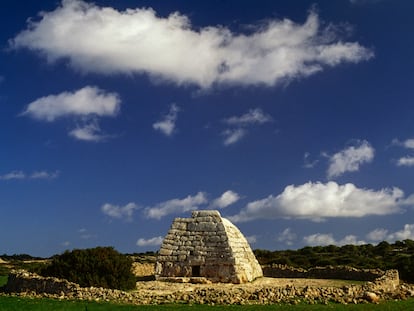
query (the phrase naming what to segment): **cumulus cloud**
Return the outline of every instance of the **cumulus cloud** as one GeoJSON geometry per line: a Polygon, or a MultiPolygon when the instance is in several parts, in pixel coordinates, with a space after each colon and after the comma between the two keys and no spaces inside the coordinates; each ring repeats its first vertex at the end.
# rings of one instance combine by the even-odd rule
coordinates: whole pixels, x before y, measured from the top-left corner
{"type": "Polygon", "coordinates": [[[36,171],[30,174],[26,173],[22,171],[12,171],[12,172],[1,175],[0,176],[0,180],[14,180],[35,179],[54,179],[58,177],[59,175],[59,171],[52,172],[44,171],[36,171]]]}
{"type": "Polygon", "coordinates": [[[198,209],[200,205],[208,204],[208,200],[206,194],[203,192],[199,192],[193,196],[190,195],[183,199],[172,199],[158,204],[152,207],[148,207],[145,209],[145,213],[148,218],[161,219],[161,218],[170,214],[180,213],[198,209]]]}
{"type": "Polygon", "coordinates": [[[214,200],[213,201],[211,204],[211,208],[216,208],[221,209],[233,204],[237,202],[240,198],[240,197],[237,193],[230,190],[229,190],[225,192],[220,196],[220,197],[214,200]]]}
{"type": "Polygon", "coordinates": [[[316,233],[316,234],[309,235],[304,237],[303,240],[306,245],[313,246],[319,246],[336,245],[340,246],[347,245],[359,245],[366,244],[366,242],[362,240],[358,240],[358,238],[354,235],[348,235],[344,237],[344,238],[340,240],[336,240],[331,233],[327,234],[316,233]]]}
{"type": "Polygon", "coordinates": [[[387,236],[387,240],[392,241],[409,239],[414,240],[414,224],[405,224],[403,229],[392,233],[387,236]]]}
{"type": "Polygon", "coordinates": [[[251,109],[246,113],[240,116],[234,116],[224,119],[223,122],[230,127],[226,129],[221,133],[224,138],[223,144],[226,146],[236,143],[242,139],[248,132],[248,128],[255,125],[259,125],[273,121],[273,118],[269,115],[263,112],[261,109],[257,108],[258,109],[251,109]]]}
{"type": "Polygon", "coordinates": [[[376,242],[384,241],[385,240],[390,242],[394,242],[398,240],[401,241],[407,239],[409,239],[414,240],[414,224],[405,224],[402,230],[390,233],[389,230],[382,228],[378,228],[368,233],[366,237],[371,241],[376,242]]]}
{"type": "Polygon", "coordinates": [[[51,95],[40,98],[29,104],[21,114],[23,116],[28,116],[38,120],[50,122],[56,121],[59,118],[68,117],[79,118],[83,121],[81,126],[78,125],[73,129],[69,131],[68,135],[73,138],[84,141],[95,141],[93,142],[103,141],[111,136],[102,134],[98,121],[98,117],[113,117],[117,115],[119,111],[121,102],[117,93],[110,93],[93,86],[87,86],[74,92],[64,92],[57,95],[51,95]]]}
{"type": "Polygon", "coordinates": [[[88,86],[74,92],[64,92],[57,95],[51,95],[40,98],[29,104],[22,114],[36,119],[51,122],[61,117],[70,116],[115,116],[119,110],[120,104],[119,96],[115,93],[108,93],[96,87],[88,86]]]}
{"type": "Polygon", "coordinates": [[[170,105],[170,109],[169,113],[164,116],[161,120],[154,123],[153,126],[154,129],[159,131],[165,135],[170,136],[174,133],[176,125],[177,116],[179,111],[180,111],[179,107],[175,104],[170,105]]]}
{"type": "Polygon", "coordinates": [[[152,246],[157,246],[161,245],[163,241],[163,237],[161,236],[156,236],[158,237],[153,237],[148,239],[140,238],[138,239],[136,244],[141,247],[152,246]]]}
{"type": "MultiPolygon", "coordinates": [[[[414,139],[408,139],[404,141],[400,141],[399,139],[394,139],[392,142],[393,146],[394,145],[400,146],[407,149],[414,150],[414,139]]],[[[396,165],[399,166],[414,166],[414,155],[410,156],[405,156],[400,158],[396,161],[396,165]]]]}
{"type": "Polygon", "coordinates": [[[327,174],[329,178],[337,177],[341,175],[346,172],[353,172],[358,171],[362,164],[371,162],[373,160],[375,151],[373,147],[366,141],[357,142],[356,146],[351,146],[342,150],[334,155],[329,159],[330,163],[327,174]]]}
{"type": "Polygon", "coordinates": [[[403,191],[398,188],[386,189],[382,189],[378,191],[358,188],[351,183],[340,185],[334,182],[329,182],[325,184],[318,182],[310,182],[297,186],[293,185],[287,186],[282,193],[276,196],[271,195],[266,198],[248,203],[239,213],[229,218],[235,222],[250,221],[256,219],[264,219],[287,218],[309,219],[313,221],[321,221],[326,218],[345,217],[362,217],[370,215],[385,215],[397,213],[401,211],[400,206],[406,203],[403,191]]]}
{"type": "Polygon", "coordinates": [[[414,149],[414,139],[408,139],[404,141],[403,144],[404,147],[410,149],[414,149]]]}
{"type": "Polygon", "coordinates": [[[387,236],[388,232],[388,230],[382,228],[378,228],[370,232],[366,235],[366,237],[368,240],[377,242],[385,240],[387,236]]]}
{"type": "Polygon", "coordinates": [[[101,211],[106,215],[112,218],[121,219],[123,219],[131,222],[134,211],[138,209],[139,207],[134,203],[130,202],[124,206],[115,205],[108,203],[103,204],[101,207],[101,211]]]}
{"type": "Polygon", "coordinates": [[[287,228],[282,232],[281,232],[277,238],[277,241],[280,242],[284,243],[287,245],[293,245],[293,243],[297,238],[297,237],[296,233],[293,232],[291,228],[287,228]]]}
{"type": "Polygon", "coordinates": [[[414,149],[414,139],[407,139],[403,141],[400,141],[400,140],[396,138],[392,140],[392,144],[394,145],[403,147],[409,149],[414,149]]]}
{"type": "Polygon", "coordinates": [[[405,156],[407,157],[403,157],[399,159],[398,158],[397,165],[400,166],[414,166],[414,156],[405,156]]]}
{"type": "Polygon", "coordinates": [[[271,19],[259,26],[251,27],[250,33],[237,34],[222,26],[209,26],[198,28],[192,26],[188,16],[175,12],[166,17],[157,16],[156,12],[150,8],[119,10],[108,7],[100,7],[94,4],[79,0],[64,0],[53,12],[40,12],[38,21],[29,20],[28,27],[10,41],[10,46],[16,49],[25,48],[41,53],[50,61],[66,58],[76,70],[106,74],[121,73],[145,73],[154,78],[170,81],[179,85],[193,84],[205,89],[215,84],[267,85],[272,86],[297,78],[309,76],[326,68],[336,66],[343,63],[356,63],[373,58],[373,52],[356,42],[347,42],[331,29],[336,27],[321,28],[318,15],[311,11],[302,25],[286,18],[282,20],[271,19]]]}

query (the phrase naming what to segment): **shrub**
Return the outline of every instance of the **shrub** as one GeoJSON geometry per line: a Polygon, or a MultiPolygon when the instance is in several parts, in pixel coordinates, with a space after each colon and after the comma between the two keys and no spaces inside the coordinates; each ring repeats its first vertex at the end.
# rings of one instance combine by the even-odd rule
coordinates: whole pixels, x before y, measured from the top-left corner
{"type": "Polygon", "coordinates": [[[131,271],[132,259],[118,252],[111,247],[96,247],[98,248],[68,251],[60,255],[53,257],[51,264],[40,273],[45,276],[52,276],[66,279],[69,281],[77,283],[83,287],[88,287],[92,286],[126,290],[135,288],[135,278],[131,271]]]}

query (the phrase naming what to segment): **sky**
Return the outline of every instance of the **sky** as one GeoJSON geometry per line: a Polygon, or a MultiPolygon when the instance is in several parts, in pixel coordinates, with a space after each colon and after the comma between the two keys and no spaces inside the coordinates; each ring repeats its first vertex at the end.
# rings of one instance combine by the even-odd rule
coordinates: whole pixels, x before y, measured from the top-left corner
{"type": "Polygon", "coordinates": [[[1,1],[0,62],[0,254],[28,254],[45,257],[60,253],[68,249],[111,246],[124,253],[157,251],[175,217],[191,217],[191,210],[216,209],[240,229],[254,249],[297,249],[305,246],[359,244],[414,239],[414,79],[413,0],[262,0],[258,1],[214,0],[207,1],[73,0],[15,1],[1,1]]]}

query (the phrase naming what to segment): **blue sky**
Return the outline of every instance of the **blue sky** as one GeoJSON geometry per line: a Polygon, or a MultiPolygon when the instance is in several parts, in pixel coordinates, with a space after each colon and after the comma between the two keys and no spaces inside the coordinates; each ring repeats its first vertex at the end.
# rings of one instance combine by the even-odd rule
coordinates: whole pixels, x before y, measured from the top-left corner
{"type": "Polygon", "coordinates": [[[0,253],[28,253],[39,256],[49,256],[68,249],[110,245],[123,252],[157,250],[174,217],[189,217],[194,209],[215,209],[235,223],[250,241],[252,248],[273,249],[299,248],[308,245],[376,243],[414,238],[414,104],[414,79],[413,2],[401,0],[249,1],[222,0],[206,1],[96,1],[64,0],[19,2],[6,0],[0,4],[1,23],[0,90],[0,188],[1,234],[0,253]]]}

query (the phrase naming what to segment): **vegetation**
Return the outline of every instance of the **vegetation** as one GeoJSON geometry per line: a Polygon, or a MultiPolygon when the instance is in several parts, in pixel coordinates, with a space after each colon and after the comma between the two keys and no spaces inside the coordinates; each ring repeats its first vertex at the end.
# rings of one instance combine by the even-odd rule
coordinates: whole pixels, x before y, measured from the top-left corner
{"type": "MultiPolygon", "coordinates": [[[[146,305],[142,306],[124,305],[120,305],[108,303],[89,302],[83,301],[63,301],[48,299],[35,299],[15,297],[0,296],[0,310],[5,311],[15,311],[19,310],[32,311],[113,311],[186,311],[194,309],[194,306],[188,305],[146,305]]],[[[198,311],[214,311],[218,310],[231,311],[325,311],[329,310],[348,311],[385,311],[414,310],[414,299],[410,299],[405,301],[391,301],[386,303],[376,304],[342,305],[337,304],[317,305],[300,304],[296,305],[283,304],[277,305],[233,305],[219,306],[199,305],[195,306],[198,311]]]]}
{"type": "Polygon", "coordinates": [[[354,245],[347,245],[340,247],[332,245],[327,246],[305,247],[296,251],[292,250],[279,251],[257,250],[254,251],[257,258],[261,264],[284,264],[295,267],[307,268],[332,265],[332,266],[345,265],[352,266],[356,268],[368,268],[373,269],[377,268],[385,270],[390,269],[398,269],[401,279],[408,282],[414,283],[414,241],[408,239],[403,241],[398,241],[393,244],[384,241],[375,246],[368,244],[358,246],[354,245]]]}
{"type": "Polygon", "coordinates": [[[0,288],[5,285],[6,285],[8,278],[8,276],[4,275],[0,275],[0,288]]]}
{"type": "Polygon", "coordinates": [[[34,257],[28,254],[16,254],[12,255],[2,254],[4,255],[0,255],[0,258],[7,261],[25,261],[38,260],[42,260],[43,258],[38,257],[34,257]]]}
{"type": "Polygon", "coordinates": [[[96,247],[98,248],[68,251],[62,254],[53,257],[51,263],[41,270],[40,274],[44,276],[52,276],[65,279],[77,283],[83,287],[88,287],[92,286],[126,290],[135,288],[135,277],[131,271],[132,259],[129,257],[118,252],[111,247],[96,247]]]}

